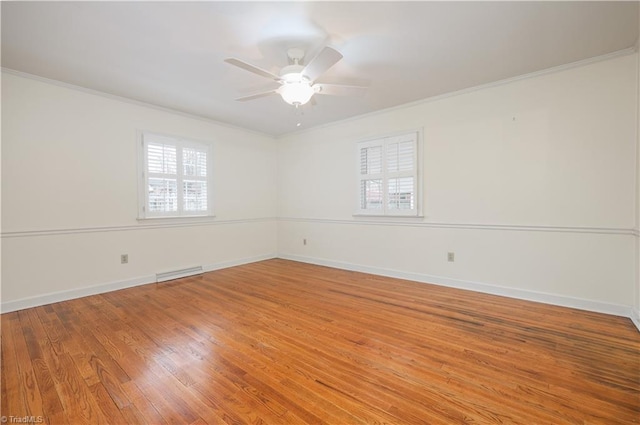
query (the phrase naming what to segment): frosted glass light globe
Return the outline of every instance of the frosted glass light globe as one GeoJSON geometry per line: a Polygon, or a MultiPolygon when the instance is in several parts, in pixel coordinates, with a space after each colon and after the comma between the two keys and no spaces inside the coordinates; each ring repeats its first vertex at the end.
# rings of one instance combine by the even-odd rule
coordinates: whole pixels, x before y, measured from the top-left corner
{"type": "Polygon", "coordinates": [[[295,82],[285,82],[280,88],[279,92],[284,101],[292,105],[305,105],[310,99],[315,91],[307,81],[299,81],[295,82]]]}

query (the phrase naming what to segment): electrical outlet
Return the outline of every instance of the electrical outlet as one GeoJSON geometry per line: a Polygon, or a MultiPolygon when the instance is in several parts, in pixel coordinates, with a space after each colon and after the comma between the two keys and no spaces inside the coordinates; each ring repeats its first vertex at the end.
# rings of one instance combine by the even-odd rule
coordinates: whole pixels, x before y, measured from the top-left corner
{"type": "Polygon", "coordinates": [[[448,252],[447,255],[447,261],[450,262],[454,262],[455,260],[455,253],[453,252],[448,252]]]}
{"type": "Polygon", "coordinates": [[[128,254],[122,254],[121,257],[121,264],[127,264],[128,262],[128,254]]]}
{"type": "Polygon", "coordinates": [[[305,238],[303,238],[303,245],[305,245],[306,247],[307,243],[307,239],[305,238]]]}

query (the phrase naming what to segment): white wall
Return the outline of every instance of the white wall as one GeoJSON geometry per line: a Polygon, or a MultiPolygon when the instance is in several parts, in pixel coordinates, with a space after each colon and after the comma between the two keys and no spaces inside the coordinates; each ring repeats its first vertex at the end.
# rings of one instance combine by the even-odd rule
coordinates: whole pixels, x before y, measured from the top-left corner
{"type": "Polygon", "coordinates": [[[276,255],[276,180],[277,146],[272,138],[251,132],[20,76],[4,72],[2,79],[2,304],[5,310],[55,299],[57,294],[64,298],[149,281],[155,273],[197,265],[214,268],[276,255]],[[212,144],[214,159],[214,201],[215,219],[185,223],[137,221],[137,130],[176,135],[212,144]],[[119,256],[124,253],[129,254],[129,264],[121,265],[119,256]]]}
{"type": "Polygon", "coordinates": [[[638,137],[637,54],[630,55],[437,99],[294,134],[277,140],[250,132],[7,73],[2,78],[2,303],[3,311],[148,282],[156,272],[197,265],[210,269],[276,256],[384,274],[625,315],[640,304],[637,234],[639,188],[636,182],[638,137]],[[214,149],[216,219],[211,221],[175,225],[137,221],[136,130],[178,135],[211,143],[214,149]],[[363,139],[414,128],[424,128],[424,219],[365,220],[351,216],[355,205],[355,143],[363,139]],[[131,263],[121,266],[119,256],[128,252],[131,263]],[[446,262],[446,252],[456,253],[456,262],[446,262]]]}
{"type": "Polygon", "coordinates": [[[283,137],[279,142],[279,252],[283,257],[393,275],[628,315],[634,298],[636,166],[636,54],[627,55],[408,106],[283,137]],[[355,141],[413,128],[424,128],[424,220],[365,220],[352,217],[355,203],[355,141]],[[456,262],[446,262],[448,251],[455,252],[456,262]]]}
{"type": "Polygon", "coordinates": [[[636,108],[636,126],[637,124],[636,133],[637,140],[636,149],[636,220],[635,224],[636,236],[636,243],[635,286],[634,307],[632,315],[632,320],[640,331],[640,50],[640,9],[638,14],[639,36],[636,45],[636,90],[635,92],[637,101],[636,108]]]}

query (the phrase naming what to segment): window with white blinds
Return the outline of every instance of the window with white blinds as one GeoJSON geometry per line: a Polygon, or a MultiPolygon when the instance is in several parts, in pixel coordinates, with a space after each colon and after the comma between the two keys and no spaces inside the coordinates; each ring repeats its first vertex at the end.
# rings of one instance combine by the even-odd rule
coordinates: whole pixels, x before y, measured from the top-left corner
{"type": "Polygon", "coordinates": [[[357,214],[380,215],[411,216],[419,216],[418,175],[418,132],[412,132],[397,136],[382,138],[358,143],[357,161],[358,165],[358,203],[357,214]]]}
{"type": "Polygon", "coordinates": [[[141,142],[142,154],[142,171],[140,181],[141,185],[140,192],[142,199],[140,210],[140,218],[193,216],[203,216],[212,215],[210,190],[211,162],[210,146],[182,139],[148,133],[143,133],[141,142]]]}

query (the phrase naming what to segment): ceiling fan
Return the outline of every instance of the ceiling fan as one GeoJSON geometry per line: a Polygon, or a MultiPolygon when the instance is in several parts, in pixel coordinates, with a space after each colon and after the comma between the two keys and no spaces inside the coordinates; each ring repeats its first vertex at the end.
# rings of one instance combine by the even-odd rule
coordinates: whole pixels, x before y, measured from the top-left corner
{"type": "Polygon", "coordinates": [[[316,81],[321,75],[342,59],[343,55],[333,48],[326,46],[312,59],[304,66],[303,62],[306,52],[300,48],[291,48],[287,50],[287,55],[291,64],[282,68],[277,75],[236,58],[226,58],[225,62],[266,78],[276,81],[280,86],[271,90],[257,93],[235,99],[239,101],[247,101],[275,94],[279,94],[285,102],[298,107],[307,103],[314,94],[346,96],[360,94],[367,88],[362,86],[318,83],[316,81]]]}

